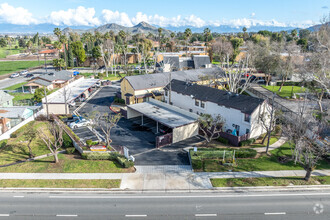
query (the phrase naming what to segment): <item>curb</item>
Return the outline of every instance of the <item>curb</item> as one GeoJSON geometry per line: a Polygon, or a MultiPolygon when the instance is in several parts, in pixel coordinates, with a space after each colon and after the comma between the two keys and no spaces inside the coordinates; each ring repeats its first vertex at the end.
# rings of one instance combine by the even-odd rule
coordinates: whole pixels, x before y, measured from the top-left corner
{"type": "Polygon", "coordinates": [[[309,185],[307,186],[273,186],[251,187],[215,187],[211,189],[165,189],[141,190],[134,190],[115,188],[108,189],[104,188],[0,188],[0,192],[24,192],[37,193],[48,192],[59,193],[63,192],[78,193],[119,193],[117,194],[126,193],[130,193],[132,194],[137,193],[141,194],[146,193],[204,193],[238,193],[261,192],[304,192],[308,191],[310,192],[315,191],[326,190],[330,190],[330,185],[309,185]]]}

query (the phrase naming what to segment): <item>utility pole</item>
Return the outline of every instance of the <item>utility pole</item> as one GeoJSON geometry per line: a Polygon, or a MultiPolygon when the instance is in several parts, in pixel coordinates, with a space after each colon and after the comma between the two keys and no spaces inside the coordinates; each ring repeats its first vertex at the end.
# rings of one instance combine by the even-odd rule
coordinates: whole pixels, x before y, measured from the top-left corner
{"type": "Polygon", "coordinates": [[[275,93],[273,93],[272,102],[271,116],[270,121],[268,132],[268,136],[266,148],[266,154],[268,153],[269,145],[270,141],[271,131],[273,123],[274,107],[274,103],[275,93]]]}
{"type": "Polygon", "coordinates": [[[47,75],[47,70],[46,57],[46,53],[44,54],[45,64],[45,69],[47,75]]]}
{"type": "Polygon", "coordinates": [[[171,90],[172,92],[171,83],[172,79],[171,76],[171,72],[169,72],[169,102],[170,106],[172,102],[171,101],[171,90]]]}
{"type": "Polygon", "coordinates": [[[46,88],[44,85],[44,96],[46,104],[46,113],[47,119],[49,119],[49,115],[48,104],[47,95],[46,88]]]}

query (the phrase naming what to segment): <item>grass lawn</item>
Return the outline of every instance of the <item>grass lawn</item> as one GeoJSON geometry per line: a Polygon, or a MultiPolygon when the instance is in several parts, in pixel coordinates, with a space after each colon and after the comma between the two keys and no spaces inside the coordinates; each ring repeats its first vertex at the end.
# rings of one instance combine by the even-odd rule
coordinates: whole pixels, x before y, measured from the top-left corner
{"type": "Polygon", "coordinates": [[[299,185],[311,185],[330,184],[330,176],[316,176],[311,178],[309,182],[307,182],[300,177],[274,177],[252,178],[219,178],[211,179],[211,182],[214,187],[239,187],[260,186],[278,186],[299,185]]]}
{"type": "MultiPolygon", "coordinates": [[[[24,134],[27,129],[31,129],[35,130],[39,129],[43,129],[43,130],[47,129],[47,125],[46,122],[34,121],[33,121],[14,132],[18,136],[15,138],[11,138],[7,140],[7,144],[6,146],[1,148],[0,151],[0,165],[3,165],[13,163],[17,161],[29,159],[29,155],[27,145],[28,142],[24,134]]],[[[31,146],[32,150],[35,155],[41,155],[49,153],[49,151],[47,147],[42,141],[40,138],[37,137],[32,141],[31,146]]]]}
{"type": "Polygon", "coordinates": [[[27,84],[27,82],[21,82],[23,83],[19,83],[8,87],[4,88],[4,90],[14,90],[21,89],[23,85],[27,84]]]}
{"type": "Polygon", "coordinates": [[[13,101],[17,101],[28,100],[32,100],[32,99],[34,95],[35,94],[25,93],[10,93],[10,95],[14,96],[14,97],[13,101]]]}
{"type": "Polygon", "coordinates": [[[10,50],[9,46],[2,48],[0,48],[0,58],[6,58],[6,56],[20,53],[20,50],[22,50],[22,48],[19,48],[15,49],[15,45],[12,45],[11,49],[10,50]]]}
{"type": "MultiPolygon", "coordinates": [[[[257,140],[256,142],[249,146],[250,147],[255,148],[262,147],[266,147],[267,143],[267,137],[263,145],[262,142],[261,144],[262,138],[261,140],[257,140]]],[[[271,145],[278,141],[279,139],[279,137],[275,136],[271,136],[269,145],[271,145]]]]}
{"type": "MultiPolygon", "coordinates": [[[[280,87],[281,86],[265,86],[263,85],[262,87],[270,91],[274,92],[278,95],[283,98],[287,98],[287,97],[291,98],[292,94],[292,86],[283,86],[281,92],[278,91],[280,87]]],[[[301,93],[305,91],[305,88],[302,88],[298,86],[293,86],[293,93],[301,93]]]]}
{"type": "MultiPolygon", "coordinates": [[[[8,73],[21,71],[29,68],[38,66],[39,64],[39,62],[37,61],[2,61],[4,62],[0,62],[0,75],[3,75],[8,73]]],[[[41,63],[42,65],[42,62],[41,63]]]]}
{"type": "MultiPolygon", "coordinates": [[[[297,164],[293,163],[295,162],[291,160],[291,152],[289,143],[285,143],[285,144],[278,148],[269,152],[272,154],[270,156],[266,155],[262,155],[258,158],[244,158],[236,160],[236,166],[226,166],[220,165],[219,160],[209,159],[211,160],[204,160],[203,163],[202,171],[207,172],[225,172],[230,170],[233,171],[258,171],[293,170],[303,170],[303,168],[297,164]],[[286,158],[285,162],[279,162],[278,157],[286,158]]],[[[321,160],[316,168],[317,169],[330,169],[330,162],[325,160],[321,160]]]]}
{"type": "Polygon", "coordinates": [[[19,180],[11,179],[9,180],[0,180],[0,187],[21,187],[25,188],[29,187],[50,188],[119,188],[120,186],[121,180],[116,179],[110,180],[19,180]]]}

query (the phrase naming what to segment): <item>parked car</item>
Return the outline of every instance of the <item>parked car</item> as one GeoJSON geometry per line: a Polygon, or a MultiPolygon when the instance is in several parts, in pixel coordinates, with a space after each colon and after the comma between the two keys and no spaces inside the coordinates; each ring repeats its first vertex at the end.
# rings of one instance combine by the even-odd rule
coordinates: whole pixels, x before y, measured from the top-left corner
{"type": "Polygon", "coordinates": [[[73,122],[83,120],[84,118],[80,116],[74,115],[72,115],[72,117],[67,118],[63,121],[68,124],[69,124],[73,122]]]}
{"type": "Polygon", "coordinates": [[[53,76],[54,74],[55,73],[51,72],[47,74],[53,76]]]}
{"type": "Polygon", "coordinates": [[[20,76],[19,73],[15,73],[11,74],[10,78],[16,78],[20,76]]]}
{"type": "Polygon", "coordinates": [[[70,123],[69,127],[72,129],[75,129],[81,127],[88,126],[92,123],[91,122],[83,118],[83,119],[75,121],[75,122],[70,123]]]}
{"type": "Polygon", "coordinates": [[[29,73],[24,76],[27,78],[29,78],[35,76],[33,74],[29,73]]]}
{"type": "Polygon", "coordinates": [[[25,74],[28,74],[28,71],[26,70],[22,71],[20,73],[21,76],[27,75],[25,74]]]}
{"type": "Polygon", "coordinates": [[[258,84],[266,84],[266,81],[262,79],[261,79],[254,81],[258,84]]]}
{"type": "Polygon", "coordinates": [[[101,82],[99,81],[95,83],[95,86],[98,88],[102,87],[101,86],[101,82]]]}

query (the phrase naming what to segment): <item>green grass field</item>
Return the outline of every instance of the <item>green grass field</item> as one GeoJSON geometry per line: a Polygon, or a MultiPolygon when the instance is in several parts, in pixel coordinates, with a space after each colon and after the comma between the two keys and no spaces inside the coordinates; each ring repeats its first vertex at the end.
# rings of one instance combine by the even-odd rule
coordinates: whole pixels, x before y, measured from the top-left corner
{"type": "Polygon", "coordinates": [[[312,177],[308,182],[302,179],[302,177],[276,177],[254,178],[219,178],[211,179],[211,182],[214,187],[239,187],[260,186],[278,186],[299,185],[311,185],[330,184],[330,176],[320,176],[316,177],[312,177]]]}
{"type": "MultiPolygon", "coordinates": [[[[267,137],[264,143],[265,144],[261,144],[261,139],[259,144],[259,142],[257,142],[249,146],[250,147],[255,148],[262,147],[266,147],[267,143],[267,137]]],[[[269,145],[271,145],[278,141],[279,139],[279,137],[273,136],[271,136],[269,145]]]]}
{"type": "Polygon", "coordinates": [[[109,188],[119,188],[120,186],[121,180],[116,179],[108,180],[43,180],[39,179],[31,180],[25,180],[11,179],[9,180],[0,180],[0,187],[10,187],[29,188],[33,187],[46,188],[109,188]]]}
{"type": "MultiPolygon", "coordinates": [[[[0,61],[0,75],[8,74],[9,73],[21,71],[30,68],[35,67],[39,65],[39,62],[37,61],[0,61]]],[[[41,64],[43,63],[41,62],[40,62],[41,64]]]]}
{"type": "Polygon", "coordinates": [[[293,86],[293,90],[292,91],[292,86],[283,86],[281,92],[277,91],[279,90],[280,86],[265,86],[263,85],[262,87],[272,92],[274,92],[278,95],[283,98],[287,98],[287,97],[291,98],[292,94],[295,93],[303,93],[305,90],[306,89],[298,86],[293,86]]]}
{"type": "Polygon", "coordinates": [[[20,53],[20,52],[22,49],[23,48],[19,48],[15,49],[15,45],[14,45],[10,48],[9,46],[1,48],[0,46],[0,58],[6,58],[6,56],[20,53]]]}
{"type": "Polygon", "coordinates": [[[14,96],[14,97],[13,101],[17,101],[28,100],[32,101],[32,99],[34,96],[33,94],[27,93],[10,93],[10,95],[14,96]]]}
{"type": "Polygon", "coordinates": [[[4,88],[4,90],[14,90],[21,89],[23,85],[27,84],[27,82],[21,82],[23,83],[19,83],[8,87],[4,88]]]}
{"type": "MultiPolygon", "coordinates": [[[[220,165],[219,160],[209,159],[211,160],[204,160],[203,163],[202,171],[207,172],[217,172],[238,171],[240,172],[245,171],[265,171],[288,170],[304,170],[299,164],[295,164],[293,160],[290,159],[292,154],[289,143],[285,143],[285,144],[278,148],[274,150],[270,151],[271,155],[263,155],[258,158],[248,158],[244,159],[244,158],[236,160],[236,166],[226,166],[220,165]],[[284,157],[288,160],[282,163],[278,161],[278,157],[284,157]]],[[[316,169],[330,169],[330,165],[329,161],[323,160],[319,162],[319,163],[316,169]]]]}

